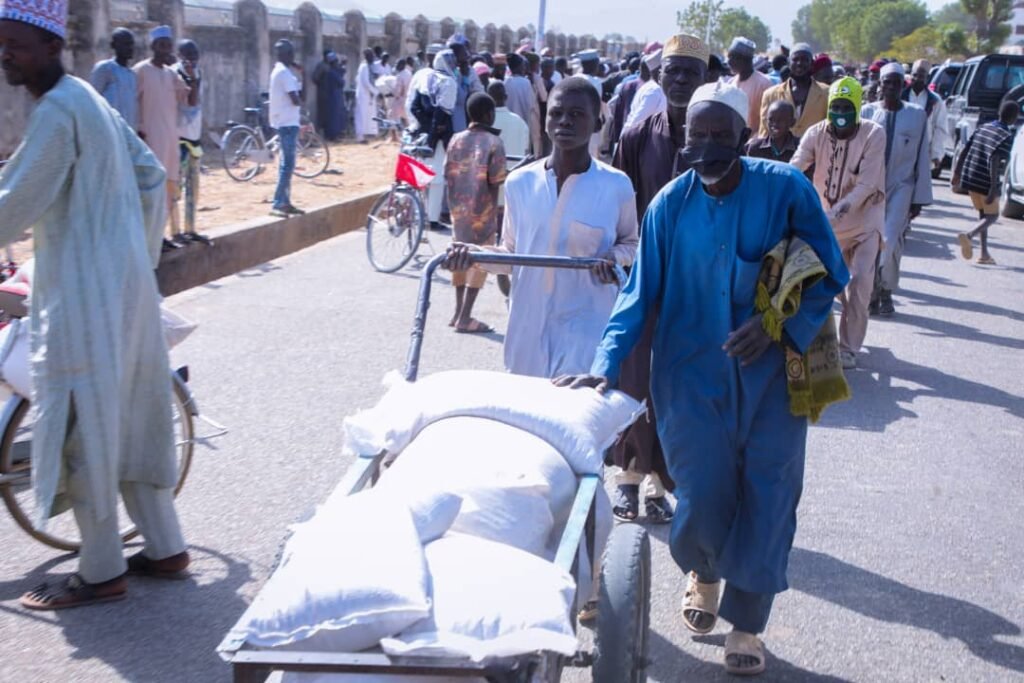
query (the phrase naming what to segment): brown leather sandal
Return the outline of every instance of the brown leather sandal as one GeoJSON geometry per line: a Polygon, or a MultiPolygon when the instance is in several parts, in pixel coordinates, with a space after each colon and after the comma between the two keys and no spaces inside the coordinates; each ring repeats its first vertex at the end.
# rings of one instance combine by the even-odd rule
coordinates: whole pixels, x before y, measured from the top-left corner
{"type": "Polygon", "coordinates": [[[66,609],[122,600],[127,595],[127,586],[123,575],[109,581],[93,584],[86,583],[79,574],[73,574],[59,584],[43,583],[20,597],[19,601],[22,606],[30,610],[46,611],[66,609]]]}
{"type": "Polygon", "coordinates": [[[180,580],[187,578],[189,574],[187,568],[191,562],[187,550],[175,555],[159,560],[153,560],[147,557],[141,552],[135,554],[128,558],[127,562],[129,575],[142,576],[161,579],[180,580]]]}

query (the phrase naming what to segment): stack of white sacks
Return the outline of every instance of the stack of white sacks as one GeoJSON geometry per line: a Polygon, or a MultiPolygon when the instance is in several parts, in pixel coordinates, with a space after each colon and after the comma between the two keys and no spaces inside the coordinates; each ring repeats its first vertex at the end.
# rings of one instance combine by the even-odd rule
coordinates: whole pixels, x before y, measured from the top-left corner
{"type": "MultiPolygon", "coordinates": [[[[477,661],[544,650],[572,656],[578,645],[569,618],[576,592],[574,578],[552,563],[576,494],[578,475],[600,473],[604,450],[644,411],[641,405],[617,391],[601,397],[595,391],[556,389],[547,380],[481,371],[456,371],[436,374],[413,384],[389,376],[389,391],[377,406],[345,420],[346,448],[354,453],[399,453],[374,488],[351,496],[337,489],[310,520],[295,527],[279,566],[230,635],[253,646],[308,651],[355,652],[379,646],[388,654],[465,657],[477,661]]],[[[604,540],[610,530],[610,514],[602,514],[597,536],[604,540]]],[[[582,571],[580,601],[590,597],[589,571],[582,571]]],[[[345,676],[342,681],[387,681],[387,677],[345,676]]],[[[607,497],[599,486],[599,507],[608,509],[607,497]]],[[[286,680],[327,680],[307,675],[286,680]]]]}

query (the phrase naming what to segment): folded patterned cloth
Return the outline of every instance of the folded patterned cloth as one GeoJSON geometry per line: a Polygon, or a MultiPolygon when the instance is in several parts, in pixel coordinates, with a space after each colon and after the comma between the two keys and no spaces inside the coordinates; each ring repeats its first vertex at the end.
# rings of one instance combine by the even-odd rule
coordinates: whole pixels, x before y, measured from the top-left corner
{"type": "MultiPolygon", "coordinates": [[[[763,327],[773,340],[781,343],[784,323],[799,311],[802,290],[811,286],[827,274],[826,269],[813,249],[800,239],[795,237],[782,240],[764,257],[755,300],[755,309],[763,315],[763,327]]],[[[796,416],[807,416],[814,424],[828,405],[851,398],[851,393],[843,372],[839,356],[839,342],[834,318],[830,313],[819,333],[803,355],[786,345],[786,369],[791,413],[796,416]]]]}

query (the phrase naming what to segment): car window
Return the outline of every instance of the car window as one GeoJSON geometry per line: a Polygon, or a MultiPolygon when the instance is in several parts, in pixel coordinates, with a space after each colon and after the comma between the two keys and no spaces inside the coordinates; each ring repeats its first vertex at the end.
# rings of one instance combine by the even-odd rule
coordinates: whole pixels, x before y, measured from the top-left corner
{"type": "Polygon", "coordinates": [[[1013,64],[1008,67],[1004,88],[1009,89],[1024,84],[1024,64],[1013,64]]]}
{"type": "Polygon", "coordinates": [[[958,96],[963,94],[965,84],[968,80],[973,69],[973,65],[966,65],[961,71],[955,83],[953,90],[953,95],[958,96]]]}
{"type": "Polygon", "coordinates": [[[985,73],[981,85],[982,88],[990,90],[1002,90],[1007,71],[1007,65],[1003,63],[1001,64],[990,64],[985,73]]]}

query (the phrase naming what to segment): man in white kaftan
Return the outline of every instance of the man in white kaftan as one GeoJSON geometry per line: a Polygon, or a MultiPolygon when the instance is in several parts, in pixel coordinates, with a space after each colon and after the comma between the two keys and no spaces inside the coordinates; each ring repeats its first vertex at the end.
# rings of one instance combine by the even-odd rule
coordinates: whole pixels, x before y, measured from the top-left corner
{"type": "Polygon", "coordinates": [[[632,102],[628,113],[623,125],[623,132],[633,126],[640,124],[652,116],[663,113],[667,110],[667,100],[660,83],[661,55],[663,54],[660,49],[644,58],[644,63],[651,76],[638,90],[632,102]]]}
{"type": "Polygon", "coordinates": [[[0,17],[0,47],[39,39],[52,51],[48,60],[23,52],[5,54],[4,71],[11,85],[25,85],[37,101],[23,141],[0,175],[0,244],[10,243],[31,227],[36,247],[30,322],[34,403],[38,412],[32,439],[32,477],[39,518],[31,521],[42,527],[63,487],[83,536],[78,573],[61,586],[43,586],[22,597],[22,604],[33,609],[57,609],[125,596],[125,569],[148,573],[167,559],[180,572],[189,562],[173,502],[173,489],[177,479],[171,406],[171,378],[153,270],[159,258],[163,223],[166,217],[165,172],[155,156],[108,103],[83,80],[64,74],[60,62],[61,33],[45,34],[20,20],[10,20],[13,0],[8,0],[0,17]],[[119,487],[127,510],[147,541],[143,553],[125,564],[116,513],[119,487]]]}
{"type": "Polygon", "coordinates": [[[892,294],[898,287],[901,259],[910,222],[920,214],[922,207],[932,202],[931,167],[929,156],[928,118],[924,109],[901,100],[904,84],[903,68],[897,63],[888,63],[882,70],[880,91],[882,98],[879,102],[865,105],[862,111],[862,119],[874,122],[884,127],[886,132],[886,189],[885,225],[875,287],[869,311],[890,318],[895,312],[892,294]]]}
{"type": "Polygon", "coordinates": [[[360,65],[357,72],[356,84],[355,130],[357,142],[365,142],[366,135],[377,136],[377,123],[374,118],[377,114],[377,108],[376,99],[379,92],[375,84],[374,55],[373,50],[368,49],[364,51],[364,61],[360,65]]]}

